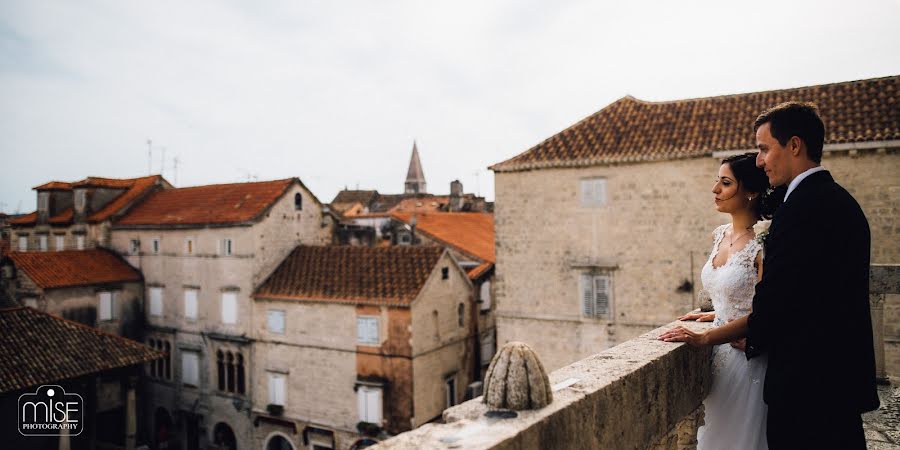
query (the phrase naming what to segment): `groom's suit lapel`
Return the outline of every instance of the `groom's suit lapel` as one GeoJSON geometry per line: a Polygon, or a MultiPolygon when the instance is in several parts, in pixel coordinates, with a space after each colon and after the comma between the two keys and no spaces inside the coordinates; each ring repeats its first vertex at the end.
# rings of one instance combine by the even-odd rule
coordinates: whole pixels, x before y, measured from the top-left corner
{"type": "Polygon", "coordinates": [[[775,246],[790,245],[788,242],[784,242],[784,238],[781,233],[784,224],[790,221],[798,219],[798,215],[803,215],[804,210],[810,206],[809,203],[821,190],[824,185],[835,182],[828,171],[821,171],[810,175],[799,184],[792,192],[787,201],[777,209],[770,228],[769,234],[764,243],[765,250],[765,254],[771,254],[770,249],[775,246]]]}

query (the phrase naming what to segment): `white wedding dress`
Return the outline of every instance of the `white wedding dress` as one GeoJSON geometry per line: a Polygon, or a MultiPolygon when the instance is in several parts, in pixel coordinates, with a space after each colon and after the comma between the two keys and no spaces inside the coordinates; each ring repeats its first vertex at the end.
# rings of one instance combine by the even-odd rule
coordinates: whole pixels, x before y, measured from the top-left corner
{"type": "MultiPolygon", "coordinates": [[[[748,360],[743,352],[726,344],[713,347],[712,369],[713,377],[710,393],[704,401],[705,412],[704,425],[698,429],[698,450],[745,449],[767,449],[766,436],[766,423],[767,407],[763,400],[763,382],[766,371],[767,360],[765,354],[748,360]]],[[[725,233],[732,225],[726,224],[715,229],[713,249],[701,273],[702,285],[709,295],[716,313],[715,327],[750,313],[758,275],[754,262],[762,247],[756,239],[751,239],[744,248],[735,253],[720,267],[713,267],[713,261],[720,248],[725,233]]]]}

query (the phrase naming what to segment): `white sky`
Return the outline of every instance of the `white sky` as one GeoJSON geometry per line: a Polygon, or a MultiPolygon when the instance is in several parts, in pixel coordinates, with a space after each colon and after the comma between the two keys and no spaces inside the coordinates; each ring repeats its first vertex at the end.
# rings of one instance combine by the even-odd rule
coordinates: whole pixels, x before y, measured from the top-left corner
{"type": "Polygon", "coordinates": [[[164,177],[175,183],[172,156],[180,158],[176,186],[298,177],[325,203],[345,186],[401,193],[413,140],[417,140],[430,193],[447,193],[452,179],[461,179],[466,190],[493,199],[493,174],[485,167],[516,155],[628,93],[644,100],[669,100],[794,87],[900,74],[900,0],[814,1],[757,1],[738,7],[724,1],[337,1],[80,1],[0,0],[0,212],[30,212],[36,207],[33,187],[51,180],[76,180],[89,176],[130,177],[148,174],[147,139],[153,139],[152,173],[159,173],[162,148],[166,147],[164,177]]]}

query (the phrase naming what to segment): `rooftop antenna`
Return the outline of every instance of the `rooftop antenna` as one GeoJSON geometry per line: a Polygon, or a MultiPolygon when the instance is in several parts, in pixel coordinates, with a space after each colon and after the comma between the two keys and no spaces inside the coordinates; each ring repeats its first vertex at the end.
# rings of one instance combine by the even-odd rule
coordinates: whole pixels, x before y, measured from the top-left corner
{"type": "Polygon", "coordinates": [[[151,139],[147,139],[148,153],[148,175],[152,175],[152,141],[151,139]]]}
{"type": "Polygon", "coordinates": [[[162,147],[161,159],[160,168],[160,175],[164,177],[165,159],[165,155],[166,147],[162,147]]]}
{"type": "Polygon", "coordinates": [[[173,181],[176,186],[177,186],[178,182],[178,171],[179,159],[177,155],[173,159],[173,173],[174,171],[173,177],[173,181]]]}
{"type": "Polygon", "coordinates": [[[476,178],[476,195],[477,197],[481,197],[480,192],[480,171],[476,171],[474,174],[476,178]]]}

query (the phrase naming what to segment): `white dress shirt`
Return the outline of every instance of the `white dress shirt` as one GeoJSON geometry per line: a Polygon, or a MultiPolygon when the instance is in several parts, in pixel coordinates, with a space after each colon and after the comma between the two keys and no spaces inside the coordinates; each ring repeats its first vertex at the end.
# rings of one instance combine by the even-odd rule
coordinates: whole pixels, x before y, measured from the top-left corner
{"type": "Polygon", "coordinates": [[[818,166],[807,170],[800,174],[796,177],[790,182],[785,195],[784,200],[786,202],[789,196],[794,189],[807,177],[817,172],[823,171],[826,169],[822,166],[818,166]]]}

